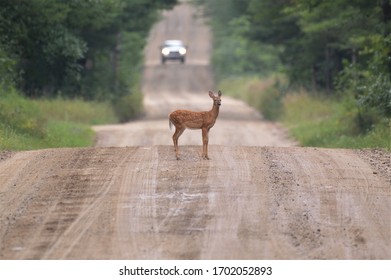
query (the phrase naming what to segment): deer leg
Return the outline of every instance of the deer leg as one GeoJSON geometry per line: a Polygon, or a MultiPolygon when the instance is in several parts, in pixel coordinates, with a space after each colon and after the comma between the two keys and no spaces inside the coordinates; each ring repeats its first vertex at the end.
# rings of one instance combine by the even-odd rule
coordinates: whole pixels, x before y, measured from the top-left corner
{"type": "Polygon", "coordinates": [[[184,132],[185,128],[180,128],[176,127],[175,133],[174,133],[172,138],[173,138],[174,147],[176,156],[177,161],[178,160],[180,159],[179,157],[179,153],[178,140],[182,133],[184,132]]]}
{"type": "Polygon", "coordinates": [[[202,158],[205,159],[209,160],[208,153],[208,136],[209,130],[205,128],[203,128],[202,131],[203,147],[203,149],[202,158]]]}

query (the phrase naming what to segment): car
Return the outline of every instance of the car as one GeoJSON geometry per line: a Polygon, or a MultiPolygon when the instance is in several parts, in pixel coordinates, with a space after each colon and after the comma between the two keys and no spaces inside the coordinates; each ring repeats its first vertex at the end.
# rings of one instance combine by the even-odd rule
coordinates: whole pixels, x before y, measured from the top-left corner
{"type": "Polygon", "coordinates": [[[187,48],[181,40],[166,40],[160,48],[161,50],[161,61],[163,65],[167,60],[180,60],[182,64],[183,63],[185,62],[186,58],[187,48]]]}

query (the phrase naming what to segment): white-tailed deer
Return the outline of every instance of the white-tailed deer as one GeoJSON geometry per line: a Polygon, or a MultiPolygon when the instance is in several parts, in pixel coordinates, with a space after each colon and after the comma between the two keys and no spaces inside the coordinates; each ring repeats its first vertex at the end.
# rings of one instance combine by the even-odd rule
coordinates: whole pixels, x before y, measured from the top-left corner
{"type": "Polygon", "coordinates": [[[208,137],[209,131],[214,125],[218,116],[219,112],[219,108],[221,104],[221,91],[219,90],[217,97],[213,92],[209,91],[209,95],[213,100],[213,106],[211,110],[207,111],[197,112],[185,110],[177,110],[169,114],[169,126],[171,130],[171,123],[176,127],[175,133],[172,135],[177,160],[179,160],[179,154],[178,139],[186,128],[191,129],[201,129],[202,131],[203,148],[202,157],[204,159],[209,159],[208,154],[208,137]]]}

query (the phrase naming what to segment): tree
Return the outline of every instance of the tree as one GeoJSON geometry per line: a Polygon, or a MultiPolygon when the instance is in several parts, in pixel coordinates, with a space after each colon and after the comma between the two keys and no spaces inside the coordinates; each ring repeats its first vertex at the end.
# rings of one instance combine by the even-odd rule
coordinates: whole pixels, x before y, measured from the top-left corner
{"type": "Polygon", "coordinates": [[[252,0],[199,0],[196,2],[205,6],[206,14],[210,16],[210,21],[214,35],[214,52],[212,56],[212,62],[217,79],[233,76],[251,74],[266,75],[276,71],[281,65],[277,57],[279,49],[274,47],[269,44],[255,41],[251,39],[252,28],[248,11],[249,6],[252,0]]]}
{"type": "MultiPolygon", "coordinates": [[[[74,0],[0,0],[0,60],[9,62],[14,61],[15,67],[11,70],[21,78],[17,84],[27,96],[55,96],[59,94],[66,96],[81,96],[85,98],[110,98],[114,95],[129,91],[129,84],[122,85],[120,70],[121,56],[121,45],[131,47],[132,39],[138,48],[132,50],[135,54],[136,60],[135,67],[140,66],[142,47],[149,29],[157,17],[159,9],[172,7],[177,0],[90,0],[86,1],[74,0]],[[126,41],[123,45],[121,40],[126,41]]],[[[10,71],[0,68],[1,72],[10,71]]],[[[5,69],[11,69],[8,65],[5,69]]]]}
{"type": "Polygon", "coordinates": [[[245,0],[239,10],[233,10],[238,1],[225,0],[223,6],[220,0],[200,1],[205,4],[211,20],[215,36],[214,63],[217,72],[225,71],[235,75],[244,74],[249,71],[262,71],[263,67],[256,68],[264,62],[257,54],[262,53],[264,57],[272,57],[275,65],[282,63],[283,67],[275,67],[279,70],[283,69],[289,79],[290,85],[308,88],[314,92],[323,91],[333,94],[337,91],[342,95],[354,95],[362,119],[371,119],[375,122],[380,119],[391,117],[391,0],[370,1],[364,0],[337,0],[333,1],[311,0],[245,0]]]}
{"type": "Polygon", "coordinates": [[[37,95],[38,91],[43,92],[49,92],[54,88],[62,86],[64,81],[77,79],[80,67],[77,63],[78,59],[82,58],[86,50],[86,43],[62,25],[70,10],[66,5],[58,1],[51,0],[47,1],[39,0],[20,0],[16,2],[10,1],[0,1],[0,32],[2,40],[1,44],[6,45],[7,49],[11,56],[18,57],[18,72],[21,73],[22,81],[21,88],[29,95],[37,95]]]}

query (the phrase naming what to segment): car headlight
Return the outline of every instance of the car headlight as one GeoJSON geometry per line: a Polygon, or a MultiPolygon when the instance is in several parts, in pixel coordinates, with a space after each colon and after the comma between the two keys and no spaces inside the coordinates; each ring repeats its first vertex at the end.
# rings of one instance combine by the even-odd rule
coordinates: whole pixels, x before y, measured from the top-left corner
{"type": "Polygon", "coordinates": [[[161,52],[162,52],[162,54],[166,56],[169,55],[170,51],[168,48],[163,48],[161,52]]]}
{"type": "Polygon", "coordinates": [[[181,48],[180,47],[179,52],[181,55],[185,55],[187,51],[186,52],[186,48],[181,48]]]}

